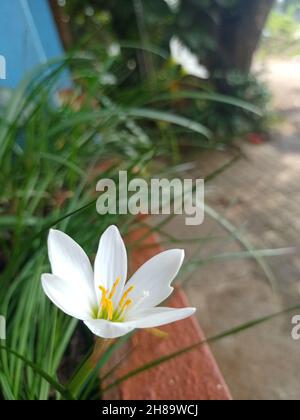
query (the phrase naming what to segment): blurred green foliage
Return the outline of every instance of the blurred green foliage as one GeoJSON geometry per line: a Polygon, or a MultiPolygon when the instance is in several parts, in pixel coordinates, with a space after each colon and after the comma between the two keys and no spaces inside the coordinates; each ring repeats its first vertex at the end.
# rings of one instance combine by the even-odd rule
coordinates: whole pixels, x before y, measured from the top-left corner
{"type": "Polygon", "coordinates": [[[191,50],[197,54],[199,58],[206,61],[207,55],[217,50],[216,37],[216,29],[220,22],[224,11],[234,11],[238,0],[192,0],[178,1],[178,7],[170,7],[171,0],[112,0],[108,2],[104,0],[67,0],[65,9],[69,17],[73,34],[77,40],[84,34],[90,33],[102,39],[113,38],[118,41],[127,40],[143,42],[147,40],[153,45],[168,49],[170,38],[175,34],[179,36],[191,50]]]}
{"type": "Polygon", "coordinates": [[[236,17],[238,0],[189,0],[174,2],[163,0],[112,0],[108,2],[104,0],[67,0],[64,8],[73,35],[74,43],[95,50],[99,45],[106,46],[117,44],[136,48],[122,49],[122,59],[126,61],[129,68],[137,67],[139,72],[129,72],[123,83],[130,89],[139,85],[149,90],[149,86],[157,85],[162,83],[170,89],[184,89],[201,90],[229,95],[250,102],[261,110],[262,115],[259,117],[237,108],[232,109],[215,103],[203,104],[191,104],[186,110],[189,117],[196,118],[209,127],[215,135],[216,142],[227,142],[253,131],[267,131],[270,121],[268,109],[270,96],[266,87],[260,83],[256,77],[241,73],[234,69],[224,71],[221,64],[218,42],[218,30],[223,18],[236,17]],[[194,78],[184,77],[171,66],[167,66],[164,58],[170,56],[169,43],[173,35],[178,36],[199,59],[201,63],[210,69],[211,77],[208,82],[194,78]],[[151,54],[146,50],[156,48],[163,56],[151,54]]]}
{"type": "Polygon", "coordinates": [[[281,7],[273,10],[269,18],[265,29],[261,47],[260,50],[260,54],[264,57],[285,57],[283,56],[290,57],[295,56],[300,54],[300,5],[298,1],[291,1],[286,4],[286,7],[281,7]]]}

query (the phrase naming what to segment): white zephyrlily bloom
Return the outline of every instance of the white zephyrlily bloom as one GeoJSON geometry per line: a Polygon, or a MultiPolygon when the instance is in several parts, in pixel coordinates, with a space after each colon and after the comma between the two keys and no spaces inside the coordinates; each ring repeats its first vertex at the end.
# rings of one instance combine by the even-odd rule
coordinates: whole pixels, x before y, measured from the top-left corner
{"type": "Polygon", "coordinates": [[[175,12],[178,8],[180,4],[180,0],[165,0],[165,1],[171,10],[175,12]]]}
{"type": "Polygon", "coordinates": [[[42,284],[44,291],[51,301],[65,313],[82,321],[95,335],[105,338],[114,338],[124,335],[137,328],[150,328],[159,326],[183,319],[195,313],[195,308],[188,308],[176,309],[156,306],[166,299],[174,289],[169,285],[177,274],[182,264],[184,257],[184,251],[176,249],[163,252],[146,262],[127,283],[127,255],[125,245],[116,226],[110,226],[101,237],[94,265],[94,273],[90,262],[86,254],[76,242],[63,232],[56,230],[51,230],[48,239],[48,252],[53,274],[42,274],[42,284]]]}
{"type": "Polygon", "coordinates": [[[182,42],[180,39],[175,36],[173,36],[170,42],[170,46],[171,54],[173,60],[176,64],[180,65],[187,74],[203,79],[207,79],[211,76],[207,68],[199,63],[197,56],[190,51],[182,42]]]}

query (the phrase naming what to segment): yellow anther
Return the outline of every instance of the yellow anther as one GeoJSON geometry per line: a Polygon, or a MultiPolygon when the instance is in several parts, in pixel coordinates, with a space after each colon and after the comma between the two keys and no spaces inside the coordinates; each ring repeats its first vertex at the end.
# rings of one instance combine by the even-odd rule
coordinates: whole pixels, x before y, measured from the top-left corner
{"type": "Polygon", "coordinates": [[[101,305],[102,304],[103,304],[107,298],[106,297],[106,293],[107,293],[106,289],[102,286],[99,286],[99,288],[102,293],[101,305]]]}
{"type": "Polygon", "coordinates": [[[130,286],[123,295],[120,301],[119,305],[122,309],[123,306],[126,301],[128,295],[134,288],[134,286],[130,286]]]}
{"type": "Polygon", "coordinates": [[[99,288],[101,291],[102,292],[101,305],[105,305],[105,302],[107,298],[106,295],[107,291],[106,291],[105,287],[101,286],[99,286],[99,288]]]}
{"type": "Polygon", "coordinates": [[[109,295],[109,299],[113,299],[112,298],[114,295],[116,291],[118,285],[119,285],[121,279],[119,276],[114,283],[113,286],[109,295]]]}
{"type": "Polygon", "coordinates": [[[123,305],[120,309],[119,316],[122,316],[126,309],[131,305],[132,305],[133,301],[130,299],[128,299],[123,305]]]}
{"type": "Polygon", "coordinates": [[[124,310],[130,306],[131,304],[132,306],[133,301],[130,299],[128,299],[124,304],[122,308],[122,310],[124,310]]]}
{"type": "Polygon", "coordinates": [[[159,338],[166,338],[170,335],[168,333],[158,328],[152,328],[148,330],[151,334],[159,338]]]}

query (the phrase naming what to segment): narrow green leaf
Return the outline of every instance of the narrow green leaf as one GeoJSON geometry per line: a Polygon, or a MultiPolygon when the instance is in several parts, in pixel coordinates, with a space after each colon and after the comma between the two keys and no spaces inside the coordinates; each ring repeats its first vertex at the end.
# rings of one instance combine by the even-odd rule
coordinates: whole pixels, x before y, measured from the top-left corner
{"type": "Polygon", "coordinates": [[[193,260],[188,263],[188,269],[193,270],[197,267],[209,262],[231,259],[229,260],[253,258],[256,259],[259,257],[273,257],[285,255],[289,255],[295,253],[295,248],[283,248],[281,249],[271,249],[247,251],[236,252],[228,253],[224,253],[208,257],[198,260],[193,260]]]}
{"type": "Polygon", "coordinates": [[[243,245],[243,246],[248,252],[252,253],[253,257],[261,268],[265,274],[268,280],[270,285],[274,292],[277,288],[277,280],[268,264],[263,257],[255,255],[255,249],[246,237],[240,233],[238,229],[227,219],[223,216],[219,214],[216,210],[206,204],[205,207],[205,213],[210,217],[216,221],[226,230],[230,233],[230,235],[243,245]]]}
{"type": "Polygon", "coordinates": [[[238,334],[251,328],[265,323],[271,320],[283,315],[300,309],[300,304],[295,306],[276,313],[247,322],[213,336],[205,340],[201,341],[165,356],[156,359],[140,367],[129,372],[112,383],[107,386],[102,392],[105,392],[112,388],[133,377],[145,371],[153,368],[163,363],[167,362],[188,352],[196,349],[200,346],[213,343],[230,336],[238,334]]]}
{"type": "Polygon", "coordinates": [[[138,108],[134,109],[130,109],[125,112],[128,116],[135,118],[140,118],[153,120],[157,120],[166,122],[180,126],[196,132],[203,135],[208,139],[211,139],[212,134],[208,128],[201,124],[197,122],[181,116],[174,114],[162,111],[149,109],[138,108]]]}
{"type": "Polygon", "coordinates": [[[181,99],[191,99],[209,101],[217,102],[237,107],[245,110],[255,114],[261,116],[262,114],[261,110],[257,107],[247,102],[240,99],[220,94],[207,92],[187,91],[181,91],[168,94],[162,94],[152,98],[147,101],[147,103],[152,103],[162,101],[167,101],[181,99]]]}
{"type": "Polygon", "coordinates": [[[13,350],[8,348],[4,346],[0,346],[0,349],[6,351],[10,354],[16,357],[22,361],[28,366],[32,369],[51,385],[54,389],[60,393],[64,398],[73,400],[73,398],[69,391],[66,389],[59,383],[53,379],[50,375],[45,372],[39,367],[34,363],[18,353],[13,350]]]}

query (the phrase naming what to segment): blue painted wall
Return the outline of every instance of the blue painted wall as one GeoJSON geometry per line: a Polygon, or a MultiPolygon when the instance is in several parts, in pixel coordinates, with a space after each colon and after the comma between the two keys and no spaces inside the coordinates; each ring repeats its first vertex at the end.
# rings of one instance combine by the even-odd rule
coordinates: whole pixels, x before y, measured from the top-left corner
{"type": "MultiPolygon", "coordinates": [[[[53,17],[47,0],[0,0],[0,55],[4,56],[6,61],[6,80],[0,80],[0,86],[11,88],[15,88],[26,74],[36,66],[49,60],[63,55],[63,49],[53,17]]],[[[65,87],[71,86],[70,79],[66,73],[62,79],[61,84],[65,87]]]]}

